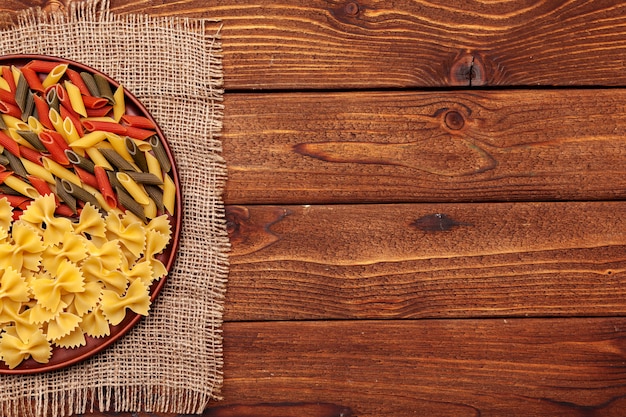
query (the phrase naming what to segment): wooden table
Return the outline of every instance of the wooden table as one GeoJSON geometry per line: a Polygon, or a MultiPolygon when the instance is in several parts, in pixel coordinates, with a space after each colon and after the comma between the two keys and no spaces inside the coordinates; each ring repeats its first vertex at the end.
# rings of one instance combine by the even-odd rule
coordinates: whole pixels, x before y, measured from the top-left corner
{"type": "MultiPolygon", "coordinates": [[[[224,328],[224,400],[207,409],[205,416],[520,416],[624,416],[626,404],[626,89],[626,7],[617,1],[558,1],[286,0],[256,3],[239,0],[110,0],[113,12],[222,18],[225,80],[223,151],[230,173],[225,197],[232,248],[224,328]]],[[[44,0],[3,0],[0,11],[45,4],[44,0]]]]}

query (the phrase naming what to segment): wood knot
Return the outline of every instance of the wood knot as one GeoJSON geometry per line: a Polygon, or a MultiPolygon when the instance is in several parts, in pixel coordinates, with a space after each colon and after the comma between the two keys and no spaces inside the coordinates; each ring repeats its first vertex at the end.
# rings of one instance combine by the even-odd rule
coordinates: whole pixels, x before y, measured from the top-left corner
{"type": "Polygon", "coordinates": [[[354,2],[348,2],[344,7],[345,14],[348,16],[352,16],[353,17],[357,16],[360,10],[358,3],[354,2]]]}
{"type": "Polygon", "coordinates": [[[448,76],[450,85],[457,86],[481,86],[487,84],[487,77],[485,65],[481,56],[477,53],[470,53],[462,52],[453,58],[449,66],[448,76]]]}
{"type": "Polygon", "coordinates": [[[465,120],[462,114],[455,110],[451,110],[446,113],[444,117],[444,122],[447,127],[452,130],[459,130],[463,128],[465,124],[465,120]]]}
{"type": "Polygon", "coordinates": [[[64,11],[68,7],[71,0],[48,0],[42,8],[42,10],[48,13],[60,11],[64,11]]]}

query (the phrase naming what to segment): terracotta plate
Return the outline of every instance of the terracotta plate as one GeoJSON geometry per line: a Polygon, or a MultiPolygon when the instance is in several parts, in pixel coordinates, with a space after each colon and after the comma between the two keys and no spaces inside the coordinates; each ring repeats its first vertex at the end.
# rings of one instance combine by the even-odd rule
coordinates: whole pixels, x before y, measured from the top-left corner
{"type": "MultiPolygon", "coordinates": [[[[38,363],[31,358],[24,361],[14,369],[10,369],[4,362],[0,361],[0,374],[22,374],[37,373],[55,370],[80,362],[96,354],[117,341],[135,325],[143,317],[128,310],[124,319],[120,324],[111,327],[110,335],[102,338],[92,338],[86,335],[86,345],[77,348],[69,349],[53,347],[52,355],[48,363],[38,363]]],[[[178,173],[172,152],[163,133],[147,110],[136,97],[125,90],[126,111],[128,114],[145,116],[156,125],[156,133],[164,147],[172,166],[170,173],[176,187],[175,215],[169,217],[172,230],[172,236],[166,249],[158,257],[168,270],[172,268],[178,249],[182,220],[182,201],[178,173]]],[[[80,72],[84,71],[93,74],[98,74],[107,79],[113,88],[117,88],[119,83],[98,71],[80,63],[60,58],[38,55],[9,55],[0,57],[0,66],[12,66],[21,67],[33,60],[37,60],[68,64],[70,68],[80,72]]],[[[151,301],[155,300],[167,280],[165,276],[154,283],[150,289],[151,301]]]]}

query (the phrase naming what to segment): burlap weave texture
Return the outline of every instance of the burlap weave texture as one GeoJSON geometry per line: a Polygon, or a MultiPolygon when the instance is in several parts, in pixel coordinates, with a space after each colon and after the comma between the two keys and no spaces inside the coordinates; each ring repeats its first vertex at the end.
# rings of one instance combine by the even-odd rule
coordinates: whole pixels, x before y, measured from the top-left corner
{"type": "Polygon", "coordinates": [[[228,244],[221,196],[226,174],[221,152],[222,70],[218,23],[204,19],[167,18],[138,15],[116,15],[110,12],[108,0],[73,2],[68,12],[46,14],[37,9],[24,12],[12,26],[0,32],[0,54],[30,53],[50,55],[75,60],[100,70],[120,82],[144,104],[160,125],[173,151],[179,171],[183,197],[184,218],[178,257],[165,286],[147,318],[142,319],[134,329],[111,347],[82,363],[57,371],[33,375],[0,375],[0,416],[61,416],[92,411],[199,413],[214,399],[218,399],[222,380],[222,348],[221,333],[223,297],[228,269],[228,244]]]}

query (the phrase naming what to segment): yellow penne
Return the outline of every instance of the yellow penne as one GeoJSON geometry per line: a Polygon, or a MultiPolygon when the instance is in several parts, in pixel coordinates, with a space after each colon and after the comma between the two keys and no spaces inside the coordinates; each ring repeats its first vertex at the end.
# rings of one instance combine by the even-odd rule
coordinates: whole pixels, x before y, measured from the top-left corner
{"type": "Polygon", "coordinates": [[[12,128],[18,130],[29,130],[29,126],[20,119],[17,118],[3,113],[2,118],[7,128],[12,128]]]}
{"type": "Polygon", "coordinates": [[[73,110],[80,115],[87,118],[87,113],[82,97],[80,89],[72,83],[67,80],[64,84],[70,100],[70,104],[73,110]]]}
{"type": "Polygon", "coordinates": [[[43,88],[47,88],[58,82],[65,73],[68,67],[68,64],[59,64],[54,68],[50,71],[42,82],[43,88]]]}
{"type": "Polygon", "coordinates": [[[85,151],[93,163],[102,167],[107,170],[113,170],[113,168],[103,155],[95,148],[86,148],[85,151]]]}
{"type": "Polygon", "coordinates": [[[50,108],[49,113],[49,119],[57,133],[61,134],[67,142],[68,140],[66,136],[66,134],[64,130],[63,125],[64,122],[58,111],[57,112],[54,108],[50,108]]]}
{"type": "Polygon", "coordinates": [[[136,202],[142,205],[146,205],[150,203],[150,199],[148,195],[141,185],[135,182],[130,176],[123,172],[117,172],[116,175],[117,179],[124,188],[133,198],[136,202]]]}
{"type": "Polygon", "coordinates": [[[113,133],[106,132],[107,140],[118,154],[127,161],[133,163],[134,161],[127,148],[126,149],[125,138],[113,133]]]}
{"type": "Polygon", "coordinates": [[[11,66],[11,70],[14,80],[15,85],[17,85],[19,79],[22,74],[19,68],[15,67],[16,66],[11,66]]]}
{"type": "Polygon", "coordinates": [[[61,165],[47,157],[42,157],[43,167],[51,172],[55,176],[68,181],[76,185],[82,186],[82,183],[77,175],[73,173],[69,170],[65,168],[61,165]]]}
{"type": "Polygon", "coordinates": [[[8,136],[10,136],[14,141],[20,145],[27,147],[34,150],[35,149],[33,145],[25,139],[18,133],[16,129],[12,128],[8,128],[8,136]]]}
{"type": "Polygon", "coordinates": [[[126,110],[125,108],[124,93],[123,87],[120,85],[115,91],[113,96],[114,100],[113,111],[113,118],[116,122],[120,121],[126,110]]]}
{"type": "Polygon", "coordinates": [[[70,144],[72,148],[87,148],[92,147],[98,144],[107,138],[106,132],[100,131],[93,131],[95,132],[90,132],[86,134],[82,137],[75,141],[70,144]]]}
{"type": "Polygon", "coordinates": [[[99,121],[112,123],[116,123],[116,122],[112,117],[106,116],[96,116],[92,117],[89,117],[81,118],[82,121],[99,121]]]}
{"type": "Polygon", "coordinates": [[[145,217],[151,219],[157,216],[157,207],[155,203],[152,199],[150,199],[148,204],[142,205],[142,206],[144,210],[145,217]]]}
{"type": "Polygon", "coordinates": [[[26,170],[29,174],[40,178],[51,184],[55,184],[55,180],[53,174],[42,166],[28,160],[24,158],[20,158],[23,165],[26,170]]]}
{"type": "Polygon", "coordinates": [[[159,162],[157,158],[155,157],[150,153],[146,153],[145,155],[148,168],[148,172],[151,173],[156,176],[162,181],[163,181],[163,175],[161,167],[159,162]]]}
{"type": "Polygon", "coordinates": [[[166,175],[163,179],[163,204],[166,209],[172,216],[175,212],[176,187],[174,182],[170,176],[166,175]]]}
{"type": "Polygon", "coordinates": [[[38,119],[32,116],[29,116],[27,120],[27,124],[33,132],[37,133],[37,134],[41,133],[44,129],[44,127],[38,119]]]}
{"type": "Polygon", "coordinates": [[[69,117],[66,117],[62,125],[66,140],[70,144],[80,139],[80,136],[73,123],[69,117]]]}
{"type": "Polygon", "coordinates": [[[0,76],[0,88],[1,88],[6,91],[11,91],[8,83],[4,78],[0,76]]]}
{"type": "Polygon", "coordinates": [[[19,193],[32,199],[36,198],[40,196],[36,189],[29,184],[23,181],[14,175],[10,175],[4,180],[4,184],[19,193]]]}
{"type": "Polygon", "coordinates": [[[131,138],[130,138],[135,144],[137,148],[138,149],[143,152],[147,152],[153,149],[152,148],[152,147],[148,141],[131,138]]]}

